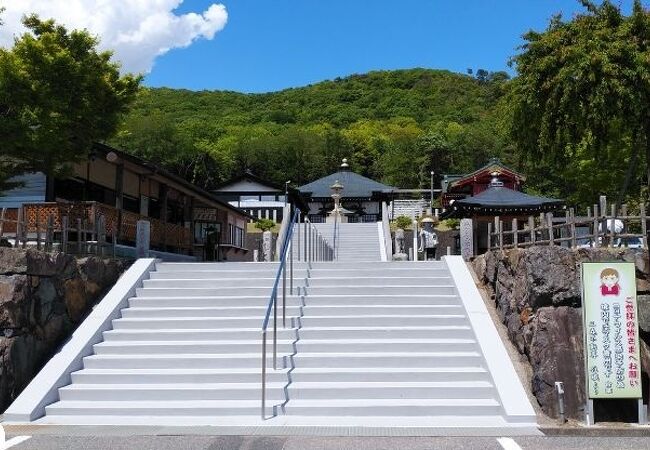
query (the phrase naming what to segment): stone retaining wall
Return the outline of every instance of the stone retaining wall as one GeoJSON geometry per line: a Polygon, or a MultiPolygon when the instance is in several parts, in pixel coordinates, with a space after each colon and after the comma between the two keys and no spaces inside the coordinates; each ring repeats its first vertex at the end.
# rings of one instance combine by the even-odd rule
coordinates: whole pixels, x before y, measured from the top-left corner
{"type": "Polygon", "coordinates": [[[78,259],[72,256],[61,254],[51,254],[34,250],[0,248],[0,411],[4,411],[49,359],[60,347],[92,308],[113,285],[128,265],[125,261],[89,257],[78,259]]]}
{"type": "MultiPolygon", "coordinates": [[[[639,306],[640,335],[642,339],[641,352],[645,404],[647,404],[650,363],[650,271],[647,252],[640,253],[631,250],[585,249],[571,250],[555,246],[501,251],[491,251],[474,259],[473,267],[480,280],[490,291],[500,319],[507,326],[508,336],[520,353],[526,356],[532,367],[532,390],[544,412],[552,417],[557,417],[554,382],[563,381],[566,393],[566,410],[568,417],[583,419],[585,396],[581,303],[579,279],[580,262],[634,261],[637,271],[637,286],[639,306]]],[[[610,400],[596,402],[596,420],[619,420],[636,422],[636,402],[628,400],[610,400]]]]}

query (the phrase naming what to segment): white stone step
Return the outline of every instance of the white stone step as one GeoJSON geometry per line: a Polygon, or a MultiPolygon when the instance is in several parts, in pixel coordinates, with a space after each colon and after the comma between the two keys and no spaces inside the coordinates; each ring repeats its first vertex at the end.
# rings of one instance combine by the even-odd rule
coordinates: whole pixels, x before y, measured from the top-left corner
{"type": "Polygon", "coordinates": [[[472,367],[482,367],[483,361],[480,353],[476,352],[386,352],[379,354],[370,352],[362,353],[332,353],[318,352],[312,353],[302,352],[294,357],[294,364],[296,368],[311,367],[338,367],[342,368],[355,367],[383,367],[387,368],[398,367],[449,367],[458,365],[472,367]]]}
{"type": "MultiPolygon", "coordinates": [[[[250,280],[251,278],[274,279],[277,274],[277,268],[258,270],[195,270],[197,271],[190,270],[158,271],[150,272],[150,279],[154,280],[171,279],[246,279],[250,280]]],[[[298,268],[294,263],[294,278],[305,278],[308,272],[306,267],[298,268]]]]}
{"type": "Polygon", "coordinates": [[[347,295],[343,296],[339,295],[308,295],[305,299],[305,306],[338,306],[336,305],[351,306],[374,305],[376,306],[383,305],[389,306],[398,305],[461,305],[461,301],[456,294],[429,294],[409,295],[406,293],[399,295],[382,295],[378,294],[372,295],[347,295]]]}
{"type": "MultiPolygon", "coordinates": [[[[187,355],[198,354],[222,354],[245,353],[254,353],[261,350],[261,338],[242,341],[237,340],[219,341],[207,341],[203,340],[191,341],[107,341],[93,345],[94,355],[152,355],[183,354],[187,355]]],[[[294,340],[279,340],[277,344],[277,352],[285,355],[294,353],[294,340]]]]}
{"type": "MultiPolygon", "coordinates": [[[[116,329],[105,331],[103,334],[105,341],[148,341],[155,340],[159,341],[210,340],[246,340],[251,339],[261,341],[261,320],[256,327],[246,328],[230,328],[216,329],[212,328],[178,329],[159,329],[154,328],[150,329],[116,329]]],[[[283,329],[280,322],[277,332],[279,340],[295,340],[297,333],[297,329],[283,329]]],[[[272,332],[272,321],[269,326],[269,332],[272,332]]]]}
{"type": "MultiPolygon", "coordinates": [[[[59,396],[61,401],[155,401],[163,399],[171,401],[238,400],[260,400],[260,383],[256,383],[214,383],[186,384],[182,383],[164,384],[83,384],[67,386],[59,389],[59,396]]],[[[282,401],[286,399],[284,388],[287,383],[267,383],[267,400],[274,401],[282,401]]]]}
{"type": "MultiPolygon", "coordinates": [[[[365,285],[380,286],[398,286],[408,288],[412,286],[448,286],[452,284],[450,277],[440,276],[412,277],[395,277],[390,274],[385,274],[385,276],[379,277],[366,277],[362,280],[365,285]]],[[[358,277],[322,278],[315,276],[308,280],[308,287],[345,286],[358,286],[360,281],[358,277]]]]}
{"type": "MultiPolygon", "coordinates": [[[[260,411],[260,400],[241,400],[209,400],[175,401],[169,400],[147,401],[60,401],[46,407],[47,416],[67,415],[100,416],[180,416],[255,416],[259,417],[260,411]]],[[[274,408],[271,401],[266,413],[270,414],[274,408]]]]}
{"type": "MultiPolygon", "coordinates": [[[[83,358],[84,368],[93,369],[172,369],[182,367],[188,367],[201,369],[254,368],[261,368],[261,362],[260,353],[248,353],[246,354],[212,354],[202,355],[198,354],[146,355],[139,354],[133,355],[93,355],[83,358]]],[[[278,368],[285,368],[289,367],[286,356],[278,355],[278,368]]],[[[273,368],[270,341],[267,362],[267,367],[273,368]]]]}
{"type": "Polygon", "coordinates": [[[216,286],[212,288],[198,287],[155,288],[149,287],[136,289],[136,295],[139,297],[177,297],[181,296],[196,297],[202,296],[213,297],[230,297],[241,296],[245,297],[254,296],[262,296],[266,295],[270,296],[271,292],[272,286],[262,287],[251,287],[244,285],[237,287],[220,287],[216,286]]]}
{"type": "Polygon", "coordinates": [[[389,277],[400,277],[417,278],[425,276],[449,276],[449,272],[444,268],[436,268],[418,267],[402,268],[389,266],[384,268],[366,267],[362,267],[343,269],[339,269],[334,267],[330,269],[320,268],[315,268],[311,271],[312,279],[317,278],[339,278],[346,277],[355,278],[378,277],[388,276],[389,277]]]}
{"type": "MultiPolygon", "coordinates": [[[[261,288],[269,294],[274,284],[276,278],[266,278],[262,279],[256,278],[245,278],[239,279],[229,278],[227,279],[158,279],[144,280],[143,283],[144,288],[209,288],[218,289],[219,295],[222,290],[229,289],[239,289],[244,288],[248,289],[257,288],[261,288]]],[[[304,278],[298,278],[294,277],[294,286],[304,286],[306,281],[304,278]]],[[[280,277],[278,286],[282,286],[282,277],[280,277]]],[[[289,280],[289,273],[287,277],[289,280]]]]}
{"type": "MultiPolygon", "coordinates": [[[[260,367],[253,368],[220,369],[177,368],[167,369],[84,369],[71,374],[72,382],[76,384],[145,384],[152,383],[156,384],[177,383],[260,383],[260,367]]],[[[288,369],[274,370],[268,369],[267,374],[267,382],[271,383],[288,382],[288,369]]]]}
{"type": "Polygon", "coordinates": [[[185,263],[166,263],[162,262],[156,264],[156,272],[182,271],[184,272],[191,271],[195,272],[206,271],[225,271],[234,270],[238,271],[245,270],[271,270],[275,269],[279,266],[279,262],[225,262],[185,263]]]}
{"type": "MultiPolygon", "coordinates": [[[[162,297],[158,298],[154,297],[133,297],[129,299],[129,306],[132,307],[225,307],[262,307],[266,308],[270,300],[268,294],[267,296],[245,297],[162,297]]],[[[294,296],[288,296],[286,299],[287,306],[302,306],[303,302],[302,297],[294,296]]],[[[279,299],[281,302],[281,295],[279,299]]]]}
{"type": "Polygon", "coordinates": [[[298,356],[304,352],[313,353],[319,352],[332,353],[365,353],[402,352],[406,353],[411,352],[428,352],[432,351],[441,352],[470,352],[478,350],[478,346],[476,341],[472,339],[360,339],[356,340],[344,339],[336,339],[304,339],[300,340],[295,344],[298,356]]]}
{"type": "Polygon", "coordinates": [[[473,331],[469,324],[457,325],[417,326],[409,325],[408,327],[398,326],[364,326],[358,323],[352,326],[312,327],[299,329],[300,340],[319,339],[389,339],[393,338],[410,339],[458,338],[473,339],[474,337],[473,331]]]}
{"type": "Polygon", "coordinates": [[[364,416],[427,416],[431,417],[446,416],[470,416],[501,415],[502,411],[499,402],[494,399],[365,399],[329,399],[325,400],[309,399],[300,399],[292,400],[286,406],[286,415],[315,416],[332,416],[341,417],[364,416]]]}
{"type": "MultiPolygon", "coordinates": [[[[166,307],[151,306],[147,307],[130,307],[122,310],[122,318],[182,318],[191,317],[214,318],[243,317],[262,318],[266,312],[266,306],[258,306],[252,307],[248,306],[226,307],[217,306],[211,307],[188,307],[184,306],[166,307]]],[[[286,306],[286,312],[287,316],[299,316],[301,313],[300,308],[295,306],[286,306]]]]}
{"type": "Polygon", "coordinates": [[[211,318],[195,317],[173,318],[126,318],[116,319],[112,321],[113,329],[142,329],[158,330],[175,329],[182,329],[186,330],[195,329],[251,328],[256,328],[261,329],[262,321],[262,316],[258,317],[243,317],[211,318]]]}
{"type": "Polygon", "coordinates": [[[471,367],[451,366],[449,367],[395,367],[391,368],[379,367],[365,367],[357,368],[353,367],[339,368],[317,367],[298,367],[291,369],[291,378],[293,382],[314,382],[325,381],[332,382],[339,381],[362,382],[432,382],[455,381],[490,381],[491,379],[487,370],[482,367],[471,367]]]}
{"type": "MultiPolygon", "coordinates": [[[[336,316],[358,316],[362,321],[366,316],[386,315],[384,316],[399,315],[422,315],[426,316],[441,315],[463,315],[465,311],[461,304],[451,305],[411,305],[409,304],[397,305],[322,305],[324,304],[313,305],[310,297],[309,304],[303,308],[305,317],[336,316]]],[[[294,315],[300,315],[300,312],[294,315]]]]}
{"type": "Polygon", "coordinates": [[[417,326],[438,326],[461,325],[467,324],[467,318],[463,315],[443,315],[430,315],[426,316],[420,315],[413,316],[409,315],[381,315],[347,316],[336,315],[328,316],[305,316],[297,319],[303,328],[318,327],[353,326],[363,323],[366,326],[371,326],[375,327],[380,326],[402,327],[417,326]]]}
{"type": "Polygon", "coordinates": [[[371,401],[377,399],[493,399],[495,392],[492,384],[485,381],[406,382],[399,381],[385,382],[333,382],[324,380],[316,382],[293,382],[288,385],[288,397],[290,401],[297,399],[366,399],[371,401]]]}
{"type": "Polygon", "coordinates": [[[429,294],[439,295],[442,294],[456,294],[456,287],[449,283],[444,285],[414,286],[397,286],[393,285],[375,286],[368,285],[344,286],[308,286],[306,289],[308,295],[372,295],[376,294],[387,295],[401,295],[409,293],[418,295],[429,294]]]}

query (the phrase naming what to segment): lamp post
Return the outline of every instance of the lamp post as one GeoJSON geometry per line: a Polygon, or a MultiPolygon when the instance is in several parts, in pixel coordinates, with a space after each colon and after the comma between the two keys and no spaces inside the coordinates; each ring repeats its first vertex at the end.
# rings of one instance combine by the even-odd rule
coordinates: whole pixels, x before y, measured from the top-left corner
{"type": "Polygon", "coordinates": [[[285,195],[284,202],[285,206],[287,205],[288,201],[288,189],[289,185],[291,182],[291,180],[287,180],[285,183],[285,195]]]}
{"type": "Polygon", "coordinates": [[[434,173],[436,173],[432,170],[430,173],[430,204],[432,213],[433,213],[433,209],[434,197],[433,199],[434,193],[434,173]]]}

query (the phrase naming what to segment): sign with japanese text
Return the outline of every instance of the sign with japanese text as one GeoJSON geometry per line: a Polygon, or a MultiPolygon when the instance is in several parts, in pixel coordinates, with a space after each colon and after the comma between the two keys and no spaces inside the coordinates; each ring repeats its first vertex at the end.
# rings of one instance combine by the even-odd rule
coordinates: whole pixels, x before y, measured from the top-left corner
{"type": "Polygon", "coordinates": [[[582,263],[582,294],[585,341],[586,373],[588,388],[588,397],[593,399],[614,398],[641,398],[641,370],[639,356],[638,315],[636,295],[635,265],[631,263],[582,263]]]}

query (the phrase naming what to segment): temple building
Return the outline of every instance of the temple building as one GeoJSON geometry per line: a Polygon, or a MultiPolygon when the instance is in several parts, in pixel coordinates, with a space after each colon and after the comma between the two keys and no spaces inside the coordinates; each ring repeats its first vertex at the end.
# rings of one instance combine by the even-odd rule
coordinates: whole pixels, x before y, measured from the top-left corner
{"type": "MultiPolygon", "coordinates": [[[[53,178],[39,172],[27,173],[14,177],[11,181],[19,182],[20,186],[2,193],[0,197],[0,212],[6,219],[16,221],[20,213],[25,217],[27,232],[34,233],[38,223],[44,224],[49,216],[54,217],[55,233],[60,233],[61,219],[65,216],[72,220],[80,220],[92,227],[96,225],[99,216],[104,216],[108,240],[115,238],[117,244],[125,248],[135,246],[136,223],[140,220],[148,220],[151,226],[150,246],[152,250],[189,256],[197,259],[240,260],[248,258],[246,244],[246,224],[250,217],[247,213],[219,199],[214,195],[155,164],[106,145],[97,143],[84,161],[73,163],[67,176],[53,178]],[[219,248],[206,251],[207,240],[219,248]]],[[[16,223],[6,223],[4,233],[16,231],[16,223]]]]}
{"type": "Polygon", "coordinates": [[[327,215],[334,207],[331,187],[337,182],[342,185],[341,194],[341,204],[346,213],[347,222],[353,223],[358,222],[376,222],[381,220],[382,202],[388,201],[392,198],[395,188],[381,183],[354,172],[350,168],[345,158],[338,171],[297,188],[307,200],[309,207],[309,218],[313,223],[325,222],[327,215]]]}
{"type": "Polygon", "coordinates": [[[528,217],[544,213],[556,211],[564,207],[564,201],[557,199],[534,196],[521,192],[525,181],[525,177],[504,165],[496,158],[490,161],[487,165],[470,174],[462,176],[445,176],[442,185],[442,203],[446,210],[444,214],[445,218],[472,219],[472,230],[474,254],[480,254],[488,249],[488,226],[494,222],[495,217],[499,217],[504,223],[505,231],[509,231],[513,223],[512,219],[518,219],[518,228],[526,226],[528,217]]]}
{"type": "Polygon", "coordinates": [[[263,179],[253,174],[250,170],[246,170],[243,174],[223,183],[214,190],[214,195],[219,199],[251,215],[251,220],[262,219],[268,219],[277,222],[282,222],[284,208],[288,203],[306,212],[308,207],[299,190],[290,186],[290,179],[282,186],[263,179]]]}

